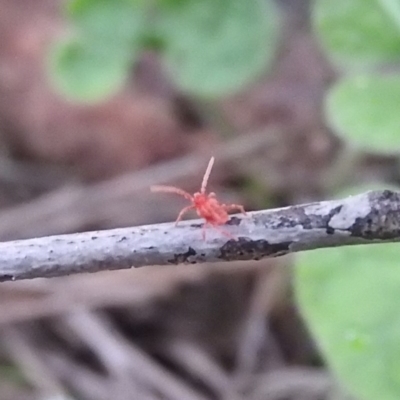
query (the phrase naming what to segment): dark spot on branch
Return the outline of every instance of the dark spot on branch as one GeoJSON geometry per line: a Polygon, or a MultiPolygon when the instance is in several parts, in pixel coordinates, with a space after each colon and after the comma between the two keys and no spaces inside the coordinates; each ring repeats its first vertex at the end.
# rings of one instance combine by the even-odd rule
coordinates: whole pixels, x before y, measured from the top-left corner
{"type": "Polygon", "coordinates": [[[343,205],[339,205],[331,210],[327,215],[328,216],[321,217],[323,221],[323,226],[325,227],[327,235],[328,234],[333,234],[335,233],[335,229],[330,226],[330,223],[333,217],[341,212],[343,205]]]}
{"type": "Polygon", "coordinates": [[[265,240],[251,240],[240,237],[238,241],[232,240],[229,241],[222,246],[220,250],[220,258],[227,261],[238,260],[258,260],[267,257],[277,257],[289,253],[292,242],[270,243],[265,240]]]}
{"type": "Polygon", "coordinates": [[[0,282],[14,281],[15,279],[15,277],[13,275],[9,274],[3,274],[5,275],[0,275],[0,282]]]}
{"type": "Polygon", "coordinates": [[[197,253],[196,252],[192,247],[189,247],[187,252],[184,253],[174,254],[174,258],[172,260],[168,260],[168,263],[174,264],[191,263],[195,263],[197,262],[193,260],[189,260],[190,257],[192,257],[196,256],[197,253]]]}
{"type": "Polygon", "coordinates": [[[195,256],[197,254],[195,250],[193,248],[189,247],[188,252],[185,253],[186,257],[195,256]]]}
{"type": "Polygon", "coordinates": [[[326,228],[326,233],[329,235],[333,235],[335,233],[335,229],[329,226],[326,228]]]}
{"type": "Polygon", "coordinates": [[[399,237],[400,233],[400,221],[399,217],[400,213],[400,194],[389,190],[385,190],[381,192],[374,192],[370,194],[371,210],[368,215],[362,218],[357,218],[354,223],[349,229],[351,236],[374,240],[374,239],[383,240],[393,239],[399,237]]]}
{"type": "Polygon", "coordinates": [[[232,217],[231,217],[229,221],[227,221],[226,225],[237,226],[239,226],[242,220],[243,219],[234,216],[232,217]]]}
{"type": "MultiPolygon", "coordinates": [[[[307,230],[311,224],[310,218],[305,214],[304,210],[297,207],[293,207],[292,209],[282,211],[280,215],[278,215],[277,221],[272,221],[271,227],[278,229],[285,228],[292,228],[300,225],[307,230]]],[[[270,218],[274,218],[274,216],[270,216],[270,218]]]]}
{"type": "Polygon", "coordinates": [[[383,190],[381,194],[381,199],[384,200],[390,200],[399,201],[399,194],[392,191],[385,189],[387,190],[383,190]]]}
{"type": "Polygon", "coordinates": [[[125,236],[123,236],[119,239],[118,240],[119,243],[127,240],[127,237],[125,236]]]}
{"type": "Polygon", "coordinates": [[[400,236],[400,225],[398,217],[389,212],[384,218],[381,214],[374,211],[371,212],[372,218],[357,218],[355,222],[350,229],[350,235],[356,237],[360,237],[371,240],[377,239],[381,240],[385,240],[397,238],[400,236]]]}
{"type": "Polygon", "coordinates": [[[329,212],[327,218],[328,216],[328,224],[332,218],[336,215],[340,213],[343,207],[343,205],[340,205],[334,208],[329,212]]]}

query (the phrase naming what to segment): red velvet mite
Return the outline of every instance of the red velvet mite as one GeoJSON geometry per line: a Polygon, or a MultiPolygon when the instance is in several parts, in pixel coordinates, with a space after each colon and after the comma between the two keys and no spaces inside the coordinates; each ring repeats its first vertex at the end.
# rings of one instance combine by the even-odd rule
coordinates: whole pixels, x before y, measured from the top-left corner
{"type": "Polygon", "coordinates": [[[192,195],[177,187],[157,185],[151,187],[151,191],[156,192],[176,193],[184,197],[192,203],[181,210],[176,221],[176,225],[180,221],[185,213],[193,209],[195,209],[200,217],[204,218],[206,222],[203,226],[202,233],[203,238],[205,241],[205,234],[206,226],[210,225],[228,237],[236,239],[229,233],[217,227],[226,223],[229,219],[228,211],[237,210],[246,215],[247,215],[242,205],[234,204],[221,204],[217,199],[215,193],[206,193],[207,184],[214,162],[214,157],[211,157],[204,175],[200,191],[195,193],[192,195]]]}

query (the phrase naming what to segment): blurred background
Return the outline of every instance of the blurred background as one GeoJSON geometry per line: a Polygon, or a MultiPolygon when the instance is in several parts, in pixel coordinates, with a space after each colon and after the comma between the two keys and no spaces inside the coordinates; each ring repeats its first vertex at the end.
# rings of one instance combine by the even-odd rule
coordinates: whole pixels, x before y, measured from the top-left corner
{"type": "MultiPolygon", "coordinates": [[[[237,0],[0,0],[0,237],[3,241],[57,234],[173,221],[185,202],[177,196],[150,193],[149,187],[154,184],[176,185],[192,193],[198,189],[210,155],[217,158],[208,186],[225,202],[242,203],[248,211],[332,198],[346,190],[380,184],[397,186],[399,178],[397,149],[400,88],[397,75],[364,75],[381,62],[389,63],[389,72],[395,71],[400,56],[399,25],[388,17],[400,15],[398,2],[385,2],[391,10],[378,8],[379,1],[237,0]]],[[[299,311],[293,281],[294,256],[255,262],[154,268],[0,284],[0,400],[209,400],[335,400],[352,398],[336,377],[343,375],[338,365],[332,373],[299,311]]],[[[346,337],[359,352],[369,335],[355,327],[346,337]]],[[[400,399],[399,390],[396,394],[359,398],[400,399]]],[[[350,296],[348,301],[363,304],[350,296]]]]}

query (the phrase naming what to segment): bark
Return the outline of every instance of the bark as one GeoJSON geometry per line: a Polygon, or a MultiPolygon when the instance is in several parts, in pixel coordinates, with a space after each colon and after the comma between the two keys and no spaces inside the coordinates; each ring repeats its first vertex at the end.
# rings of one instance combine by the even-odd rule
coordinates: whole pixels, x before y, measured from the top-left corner
{"type": "Polygon", "coordinates": [[[234,214],[223,228],[238,240],[233,240],[222,234],[219,230],[209,227],[206,231],[206,241],[202,237],[202,220],[183,221],[177,227],[172,223],[46,237],[0,243],[0,281],[62,276],[76,273],[123,269],[155,265],[190,264],[225,261],[250,260],[259,260],[266,257],[275,257],[299,251],[321,248],[359,244],[367,244],[398,241],[400,237],[400,193],[385,190],[369,192],[339,200],[317,202],[249,213],[248,217],[234,214]]]}

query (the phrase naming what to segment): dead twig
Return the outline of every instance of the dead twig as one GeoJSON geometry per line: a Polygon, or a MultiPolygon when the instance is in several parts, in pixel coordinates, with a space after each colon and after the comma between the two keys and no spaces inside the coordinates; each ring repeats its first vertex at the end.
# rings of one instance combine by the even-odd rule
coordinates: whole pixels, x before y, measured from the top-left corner
{"type": "Polygon", "coordinates": [[[224,261],[247,260],[257,260],[267,257],[275,257],[298,251],[327,247],[400,241],[400,193],[385,190],[369,192],[341,200],[325,201],[251,213],[249,217],[233,216],[223,228],[238,240],[228,239],[215,229],[209,229],[206,242],[202,237],[201,232],[202,222],[198,220],[182,222],[178,227],[171,223],[56,236],[0,243],[0,281],[62,276],[76,273],[123,269],[154,265],[189,264],[224,261]]]}
{"type": "Polygon", "coordinates": [[[334,386],[334,382],[331,376],[326,372],[321,370],[301,367],[294,367],[280,370],[276,370],[262,377],[259,384],[254,388],[252,393],[247,397],[252,400],[278,400],[286,398],[294,398],[311,400],[326,399],[334,386]]]}
{"type": "Polygon", "coordinates": [[[61,383],[51,369],[48,368],[41,358],[39,353],[27,334],[21,330],[14,327],[5,327],[1,333],[1,338],[2,342],[10,356],[22,370],[27,378],[36,388],[41,398],[61,398],[68,399],[61,383]]]}
{"type": "MultiPolygon", "coordinates": [[[[152,389],[158,393],[162,394],[162,398],[181,400],[205,400],[205,397],[198,393],[184,382],[151,359],[146,353],[126,340],[119,334],[108,320],[100,315],[83,310],[79,310],[72,314],[64,321],[98,356],[113,378],[119,378],[119,382],[124,390],[122,391],[128,391],[130,386],[139,384],[152,389]],[[95,336],[92,332],[96,332],[95,336]]],[[[114,392],[118,393],[119,389],[114,392]]]]}
{"type": "Polygon", "coordinates": [[[235,389],[232,381],[232,377],[227,374],[221,367],[214,358],[212,358],[199,344],[183,340],[169,340],[160,347],[160,351],[184,371],[191,375],[195,382],[200,382],[208,387],[208,389],[216,393],[218,398],[233,400],[240,400],[245,399],[235,389]]]}

